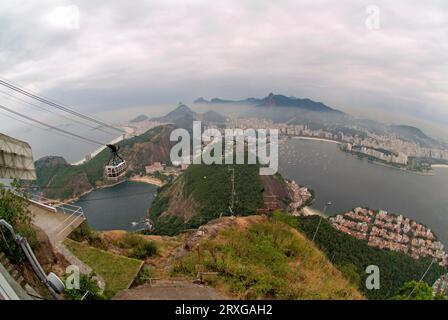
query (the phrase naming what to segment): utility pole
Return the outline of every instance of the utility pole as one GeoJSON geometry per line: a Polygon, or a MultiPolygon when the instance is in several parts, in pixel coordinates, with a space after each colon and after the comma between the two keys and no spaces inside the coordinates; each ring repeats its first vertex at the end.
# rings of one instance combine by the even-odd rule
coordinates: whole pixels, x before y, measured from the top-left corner
{"type": "Polygon", "coordinates": [[[231,169],[229,166],[228,170],[232,172],[231,177],[232,189],[231,191],[230,204],[229,208],[232,215],[234,214],[233,212],[235,200],[235,194],[236,196],[235,187],[234,170],[233,166],[231,169]]]}

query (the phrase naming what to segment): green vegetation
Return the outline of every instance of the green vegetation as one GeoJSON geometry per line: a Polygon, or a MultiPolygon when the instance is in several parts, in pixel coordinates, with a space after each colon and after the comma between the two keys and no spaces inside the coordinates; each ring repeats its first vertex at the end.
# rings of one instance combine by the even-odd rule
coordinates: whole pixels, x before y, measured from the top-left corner
{"type": "MultiPolygon", "coordinates": [[[[25,199],[17,196],[12,191],[5,188],[0,183],[0,219],[4,220],[14,228],[15,232],[19,233],[26,238],[32,248],[37,246],[36,234],[31,224],[32,215],[27,208],[27,204],[25,199]]],[[[24,257],[21,251],[17,245],[11,234],[2,227],[0,227],[0,251],[4,252],[12,262],[17,263],[23,261],[24,257]]],[[[14,182],[12,187],[17,188],[16,182],[14,182]]]]}
{"type": "Polygon", "coordinates": [[[232,183],[230,183],[232,174],[229,168],[234,168],[235,186],[236,197],[233,210],[235,214],[243,216],[254,214],[258,208],[263,207],[262,195],[263,187],[259,175],[259,167],[256,165],[234,165],[230,166],[222,165],[191,165],[182,176],[171,183],[163,187],[160,191],[157,198],[153,202],[150,211],[150,217],[155,223],[155,233],[162,234],[172,235],[189,228],[195,228],[209,221],[222,215],[227,216],[231,214],[229,207],[230,205],[232,183]],[[183,200],[192,202],[198,213],[193,218],[188,221],[184,221],[183,217],[173,216],[159,217],[162,213],[168,209],[172,190],[175,188],[176,184],[182,184],[183,200]]]}
{"type": "Polygon", "coordinates": [[[294,228],[297,228],[298,226],[298,222],[296,217],[282,212],[279,209],[272,214],[273,219],[284,223],[294,228]]]}
{"type": "Polygon", "coordinates": [[[185,197],[192,196],[199,206],[200,213],[204,222],[217,217],[222,213],[226,215],[230,214],[229,206],[232,184],[230,183],[232,174],[229,168],[234,168],[235,188],[235,203],[233,211],[238,213],[238,215],[248,215],[253,214],[256,210],[262,206],[262,199],[261,195],[263,188],[259,175],[259,167],[256,165],[235,165],[231,166],[215,165],[191,165],[185,173],[184,179],[185,183],[184,188],[184,193],[185,197]]]}
{"type": "Polygon", "coordinates": [[[129,256],[133,258],[143,260],[147,258],[156,254],[157,252],[157,246],[155,242],[145,239],[140,235],[133,233],[126,233],[124,237],[116,244],[121,248],[130,250],[129,256]]]}
{"type": "MultiPolygon", "coordinates": [[[[42,164],[40,160],[36,161],[37,185],[44,188],[45,195],[52,198],[65,199],[71,198],[98,185],[104,183],[104,167],[108,161],[110,156],[109,150],[107,147],[89,161],[77,166],[68,164],[61,158],[55,160],[53,164],[47,165],[42,164]]],[[[122,155],[126,155],[137,144],[148,142],[157,137],[161,137],[160,133],[162,133],[166,126],[160,126],[149,130],[143,134],[120,142],[116,145],[120,146],[122,155]]],[[[127,174],[128,177],[134,174],[137,174],[144,169],[145,163],[137,161],[129,166],[127,174]]]]}
{"type": "Polygon", "coordinates": [[[146,265],[144,265],[140,271],[135,279],[134,284],[133,282],[133,287],[142,285],[144,284],[153,276],[150,267],[146,265]]]}
{"type": "Polygon", "coordinates": [[[185,274],[195,277],[199,270],[207,272],[217,272],[218,276],[212,281],[212,285],[220,288],[235,297],[243,299],[356,299],[362,298],[358,291],[334,268],[322,252],[316,249],[313,244],[296,231],[284,223],[277,221],[269,221],[251,225],[249,228],[222,230],[215,239],[201,242],[198,249],[183,258],[174,266],[173,274],[185,274]]]}
{"type": "Polygon", "coordinates": [[[64,293],[65,298],[69,300],[103,300],[104,298],[101,293],[101,289],[100,289],[96,280],[95,279],[94,275],[90,274],[90,275],[81,274],[79,281],[79,289],[66,289],[64,293]]]}
{"type": "Polygon", "coordinates": [[[433,296],[432,288],[424,282],[410,281],[405,283],[391,299],[394,300],[446,300],[443,295],[439,295],[433,296]]]}
{"type": "Polygon", "coordinates": [[[69,238],[75,241],[80,242],[85,242],[90,246],[100,249],[106,250],[107,248],[107,244],[100,235],[97,231],[92,230],[90,226],[87,221],[85,221],[69,235],[69,238]]]}
{"type": "MultiPolygon", "coordinates": [[[[379,249],[368,246],[366,242],[355,238],[334,229],[328,221],[323,219],[315,239],[315,243],[344,274],[354,283],[359,283],[358,275],[361,280],[361,286],[358,288],[370,299],[389,299],[405,282],[413,280],[418,280],[425,272],[428,267],[431,263],[431,259],[424,259],[416,260],[402,253],[379,249]],[[380,268],[381,286],[379,290],[367,290],[364,284],[368,275],[365,271],[368,265],[376,265],[380,268]]],[[[310,238],[312,238],[317,226],[319,219],[316,215],[311,217],[298,217],[298,229],[310,238]]],[[[446,269],[434,263],[424,279],[425,282],[430,285],[443,274],[446,273],[446,269]]]]}
{"type": "Polygon", "coordinates": [[[111,298],[119,291],[127,288],[133,281],[142,266],[143,262],[139,260],[133,259],[118,255],[95,248],[67,239],[64,243],[70,251],[82,261],[92,268],[94,272],[103,278],[106,284],[104,295],[107,298],[111,298]]]}

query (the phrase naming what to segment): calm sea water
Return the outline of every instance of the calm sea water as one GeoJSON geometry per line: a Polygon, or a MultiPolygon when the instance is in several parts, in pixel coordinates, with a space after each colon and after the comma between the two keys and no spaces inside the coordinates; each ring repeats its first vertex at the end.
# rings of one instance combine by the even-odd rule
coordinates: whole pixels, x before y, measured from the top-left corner
{"type": "Polygon", "coordinates": [[[384,209],[394,213],[399,213],[428,225],[445,245],[448,245],[448,169],[436,169],[436,176],[424,176],[405,172],[371,163],[340,151],[336,144],[325,142],[291,139],[286,143],[280,146],[279,170],[285,177],[296,180],[297,183],[310,187],[316,191],[315,208],[322,211],[326,202],[331,201],[332,205],[327,209],[327,214],[333,214],[343,212],[357,206],[367,206],[373,209],[384,209]]]}
{"type": "Polygon", "coordinates": [[[83,207],[84,212],[91,227],[97,230],[123,230],[134,231],[143,227],[143,221],[146,216],[147,209],[149,208],[155,196],[157,190],[157,186],[136,182],[124,182],[114,187],[96,190],[86,195],[74,203],[83,207]]]}

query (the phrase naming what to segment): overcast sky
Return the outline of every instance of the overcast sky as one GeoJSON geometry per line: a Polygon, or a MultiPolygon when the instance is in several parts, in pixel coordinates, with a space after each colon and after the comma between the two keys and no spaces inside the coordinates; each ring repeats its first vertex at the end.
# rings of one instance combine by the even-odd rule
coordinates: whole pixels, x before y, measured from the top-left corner
{"type": "MultiPolygon", "coordinates": [[[[253,0],[221,1],[187,0],[78,1],[34,0],[0,0],[0,76],[45,95],[90,112],[158,105],[175,105],[178,101],[190,102],[198,96],[241,99],[251,96],[262,97],[271,92],[310,98],[359,116],[378,114],[383,117],[390,111],[392,122],[401,114],[403,119],[416,118],[448,127],[448,1],[395,0],[383,1],[253,0]],[[368,5],[375,5],[379,10],[379,17],[371,12],[368,5]]],[[[0,101],[7,106],[9,102],[0,93],[0,101]]]]}

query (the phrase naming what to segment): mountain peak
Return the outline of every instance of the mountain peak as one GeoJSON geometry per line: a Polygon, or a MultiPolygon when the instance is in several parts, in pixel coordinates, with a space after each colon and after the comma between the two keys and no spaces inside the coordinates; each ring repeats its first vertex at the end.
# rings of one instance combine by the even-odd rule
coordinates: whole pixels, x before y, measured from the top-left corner
{"type": "Polygon", "coordinates": [[[180,103],[177,108],[172,111],[171,113],[176,112],[176,113],[179,112],[189,113],[193,114],[194,112],[186,105],[182,103],[180,103]]]}
{"type": "Polygon", "coordinates": [[[336,109],[334,109],[320,102],[317,102],[307,98],[302,99],[292,96],[288,96],[274,93],[270,92],[266,97],[262,98],[248,98],[241,100],[226,100],[218,98],[214,98],[209,101],[201,97],[195,100],[195,103],[212,104],[242,104],[251,106],[262,107],[291,107],[308,111],[320,112],[324,112],[338,114],[342,115],[344,113],[336,109]]]}

